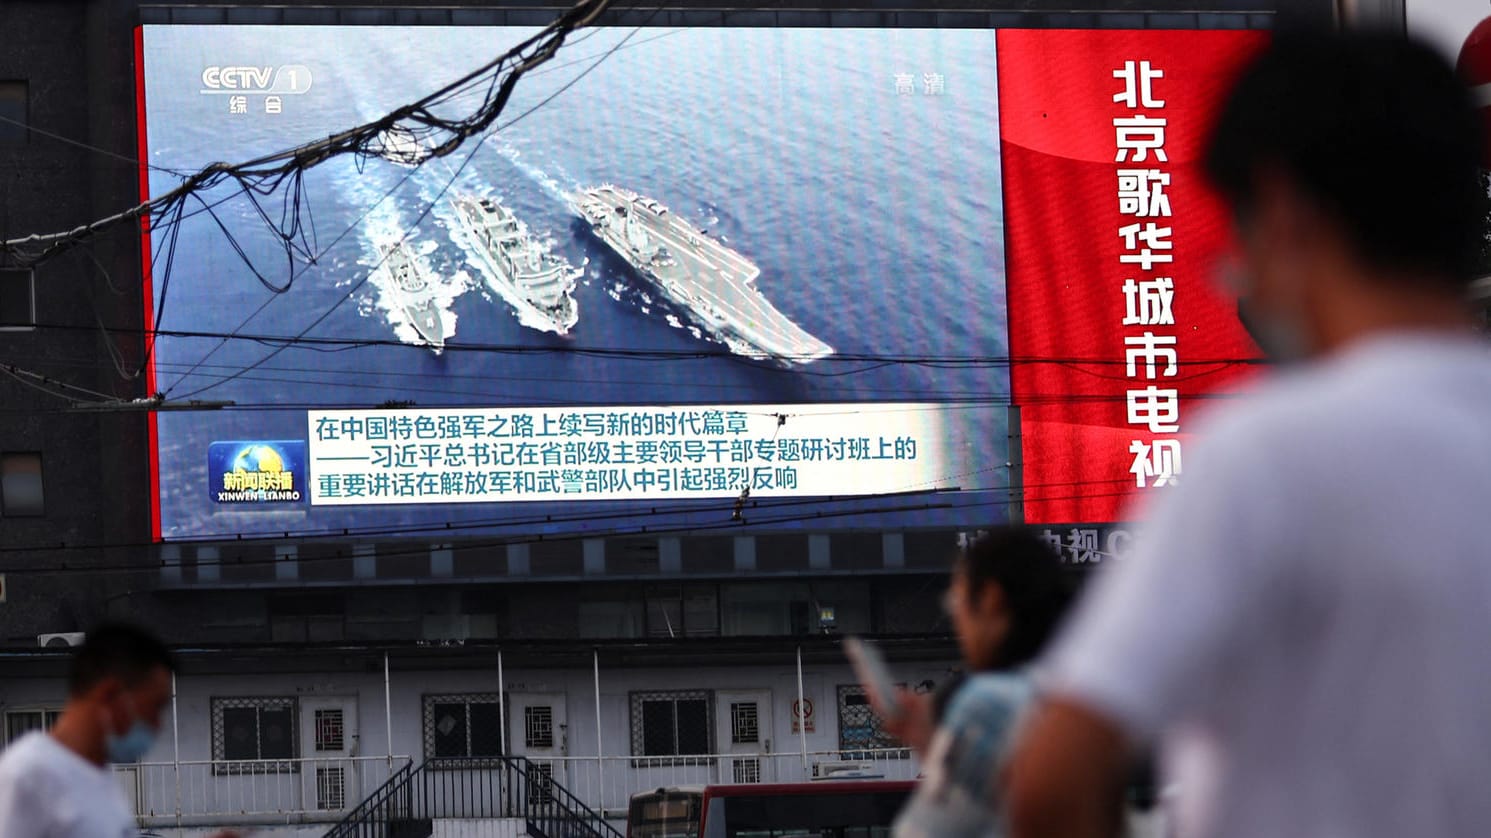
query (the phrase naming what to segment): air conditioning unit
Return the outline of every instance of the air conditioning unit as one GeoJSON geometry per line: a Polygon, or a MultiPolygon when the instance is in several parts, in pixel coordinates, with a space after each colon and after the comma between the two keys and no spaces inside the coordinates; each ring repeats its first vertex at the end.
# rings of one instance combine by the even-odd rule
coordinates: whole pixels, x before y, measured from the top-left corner
{"type": "Polygon", "coordinates": [[[837,761],[815,762],[812,767],[812,780],[882,779],[884,776],[883,772],[877,771],[872,763],[837,761]]]}
{"type": "Polygon", "coordinates": [[[38,635],[38,645],[43,648],[53,648],[74,647],[82,645],[85,639],[85,632],[70,632],[66,633],[54,633],[38,635]]]}

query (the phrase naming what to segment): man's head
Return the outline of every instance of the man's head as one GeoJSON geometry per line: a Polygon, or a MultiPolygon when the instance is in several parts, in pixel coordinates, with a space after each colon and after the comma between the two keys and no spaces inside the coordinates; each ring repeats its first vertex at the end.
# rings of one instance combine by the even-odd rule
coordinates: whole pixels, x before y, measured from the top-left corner
{"type": "Polygon", "coordinates": [[[1387,297],[1458,299],[1477,257],[1482,202],[1477,171],[1480,143],[1478,125],[1467,91],[1455,80],[1452,69],[1430,48],[1388,35],[1319,34],[1282,35],[1242,76],[1218,119],[1204,160],[1208,174],[1235,211],[1244,273],[1242,295],[1258,318],[1294,332],[1305,352],[1324,350],[1336,335],[1325,334],[1320,315],[1365,294],[1387,297]]]}
{"type": "Polygon", "coordinates": [[[171,674],[174,669],[172,657],[159,639],[136,627],[118,623],[104,623],[87,632],[85,641],[74,656],[69,677],[70,704],[80,712],[93,715],[110,762],[133,762],[143,756],[160,725],[161,713],[171,698],[171,674]]]}
{"type": "Polygon", "coordinates": [[[1071,597],[1071,587],[1057,555],[1029,530],[1016,527],[1002,527],[989,532],[957,556],[944,604],[966,663],[973,669],[1018,667],[1035,658],[1059,624],[1071,597]]]}

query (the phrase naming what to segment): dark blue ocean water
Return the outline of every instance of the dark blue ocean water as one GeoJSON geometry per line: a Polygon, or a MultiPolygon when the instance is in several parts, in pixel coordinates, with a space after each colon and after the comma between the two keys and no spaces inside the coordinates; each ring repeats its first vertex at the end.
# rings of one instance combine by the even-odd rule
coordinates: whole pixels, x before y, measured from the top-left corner
{"type": "MultiPolygon", "coordinates": [[[[1007,370],[827,359],[805,368],[785,369],[729,355],[582,232],[559,197],[562,191],[606,180],[659,199],[761,265],[760,288],[783,313],[846,356],[1007,356],[994,35],[988,31],[733,29],[643,30],[553,101],[446,159],[412,170],[384,161],[334,160],[307,173],[303,213],[315,232],[316,265],[296,264],[292,290],[271,295],[242,263],[213,219],[201,214],[182,224],[160,329],[288,336],[410,341],[398,346],[291,348],[229,382],[222,378],[266,357],[274,347],[248,340],[162,338],[156,346],[157,385],[171,396],[225,399],[266,409],[160,414],[163,533],[168,537],[532,517],[530,504],[305,509],[292,513],[224,513],[208,500],[205,450],[213,440],[304,438],[306,406],[373,406],[392,399],[428,406],[936,401],[1006,396],[1007,370]],[[584,275],[576,295],[581,318],[569,340],[529,329],[484,282],[482,271],[452,233],[445,203],[426,209],[453,178],[452,189],[497,195],[584,275]],[[408,241],[446,284],[451,348],[438,356],[419,345],[383,293],[374,243],[414,227],[408,241]],[[707,358],[648,360],[576,352],[617,349],[713,353],[707,358]],[[556,349],[553,353],[464,352],[460,344],[556,349]],[[943,93],[926,94],[924,73],[941,74],[943,93]],[[896,74],[911,74],[914,93],[897,93],[896,74]]],[[[145,42],[150,163],[179,170],[274,151],[380,115],[475,68],[532,31],[517,28],[147,27],[145,42]],[[248,95],[246,114],[231,114],[227,96],[202,94],[200,76],[207,65],[308,66],[314,81],[308,94],[283,96],[283,113],[263,113],[263,95],[248,95]]],[[[960,486],[990,490],[1007,484],[1005,409],[985,406],[955,410],[945,432],[963,453],[960,486]]],[[[503,126],[559,91],[633,30],[609,29],[578,34],[553,62],[524,78],[500,121],[503,126]]],[[[236,197],[216,209],[219,217],[266,277],[281,284],[292,267],[248,200],[236,197]]],[[[931,513],[839,518],[803,526],[939,525],[994,520],[1003,512],[987,504],[931,513]]],[[[478,102],[468,97],[445,106],[449,115],[468,113],[478,102]]],[[[999,494],[982,492],[938,501],[967,505],[999,494]]],[[[565,506],[565,514],[618,510],[617,505],[565,506]]],[[[177,182],[159,171],[151,179],[156,195],[177,182]]],[[[282,193],[261,203],[276,218],[284,209],[282,193]]],[[[588,526],[607,530],[626,523],[608,519],[588,526]]]]}

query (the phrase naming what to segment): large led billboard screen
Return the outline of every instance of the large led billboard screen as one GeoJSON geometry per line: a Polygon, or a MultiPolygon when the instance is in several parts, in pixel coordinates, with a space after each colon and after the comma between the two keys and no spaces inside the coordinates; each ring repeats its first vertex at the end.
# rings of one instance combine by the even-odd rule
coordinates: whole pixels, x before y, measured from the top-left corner
{"type": "MultiPolygon", "coordinates": [[[[169,398],[233,401],[225,411],[160,413],[156,421],[160,536],[170,538],[454,524],[463,532],[554,515],[553,529],[594,531],[731,522],[733,501],[750,488],[749,526],[958,524],[1001,519],[1006,489],[1008,378],[1006,358],[995,41],[992,31],[700,29],[598,29],[576,35],[554,61],[523,78],[494,132],[448,156],[411,169],[394,141],[388,159],[336,158],[306,173],[300,206],[260,200],[270,214],[299,210],[315,265],[293,262],[235,183],[210,191],[177,227],[153,234],[154,388],[169,398]],[[254,338],[305,335],[291,345],[254,338]]],[[[178,172],[267,153],[364,122],[432,92],[533,33],[509,28],[147,26],[140,35],[150,193],[175,187],[178,172]]],[[[480,102],[479,90],[444,107],[462,117],[480,102]]]]}
{"type": "MultiPolygon", "coordinates": [[[[1117,507],[1083,505],[1086,492],[1119,495],[1103,476],[1092,491],[1075,470],[1045,465],[1064,438],[1041,430],[1068,421],[1112,424],[1112,416],[1062,414],[1066,384],[1038,373],[1096,350],[1073,335],[1121,325],[1079,314],[1074,298],[1042,299],[1042,287],[1125,280],[1087,261],[1109,245],[1084,237],[1118,217],[1112,161],[1073,157],[1079,176],[1042,157],[1051,130],[1085,130],[1078,93],[1112,99],[1124,60],[1176,61],[1155,96],[1173,95],[1171,151],[1190,148],[1221,81],[1263,36],[1249,32],[1066,33],[1051,31],[695,28],[599,28],[576,34],[553,61],[524,76],[494,129],[448,156],[424,161],[419,138],[391,131],[382,158],[334,157],[272,196],[246,196],[232,180],[203,194],[176,219],[158,219],[149,236],[151,388],[167,399],[230,402],[223,410],[160,412],[151,420],[157,535],[165,539],[309,533],[600,533],[724,527],[796,529],[974,526],[1006,519],[1013,487],[1033,520],[1113,520],[1117,507]],[[1009,418],[1023,391],[1031,394],[1017,426],[1009,418]]],[[[483,64],[536,30],[502,27],[170,26],[140,29],[142,189],[157,196],[210,162],[248,160],[380,117],[483,64]]],[[[1173,280],[1189,315],[1199,303],[1218,239],[1175,234],[1190,272],[1173,280]]],[[[1181,157],[1168,169],[1192,223],[1220,228],[1220,210],[1195,195],[1193,161],[1181,157]]],[[[441,116],[466,117],[486,91],[473,88],[441,105],[441,116]]]]}

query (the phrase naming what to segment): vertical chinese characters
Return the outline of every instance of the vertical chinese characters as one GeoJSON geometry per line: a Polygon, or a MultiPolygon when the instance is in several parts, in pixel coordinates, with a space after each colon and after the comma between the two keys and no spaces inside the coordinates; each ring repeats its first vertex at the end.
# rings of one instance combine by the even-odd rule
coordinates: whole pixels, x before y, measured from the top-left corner
{"type": "Polygon", "coordinates": [[[1112,100],[1129,112],[1113,118],[1119,221],[1117,233],[1123,244],[1119,262],[1124,272],[1142,271],[1143,277],[1125,276],[1122,281],[1125,377],[1131,382],[1126,394],[1128,425],[1147,430],[1150,437],[1130,440],[1129,451],[1133,458],[1130,469],[1137,488],[1170,486],[1181,472],[1181,441],[1173,436],[1181,433],[1179,389],[1159,386],[1154,382],[1177,376],[1180,362],[1174,315],[1175,277],[1153,275],[1175,261],[1171,202],[1166,190],[1171,184],[1171,173],[1160,166],[1167,163],[1165,100],[1156,97],[1155,83],[1166,76],[1148,60],[1128,60],[1111,75],[1123,84],[1112,100]]]}

